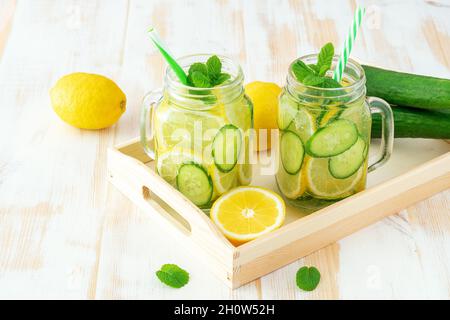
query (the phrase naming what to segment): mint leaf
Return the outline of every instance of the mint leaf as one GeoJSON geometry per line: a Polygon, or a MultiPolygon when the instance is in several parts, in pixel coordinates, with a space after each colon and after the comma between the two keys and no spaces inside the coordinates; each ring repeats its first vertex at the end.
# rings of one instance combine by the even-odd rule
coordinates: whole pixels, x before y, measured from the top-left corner
{"type": "Polygon", "coordinates": [[[219,58],[215,55],[209,58],[206,63],[208,74],[210,79],[215,79],[219,77],[221,73],[222,65],[222,64],[219,58]]]}
{"type": "Polygon", "coordinates": [[[190,66],[188,74],[191,75],[195,72],[199,72],[206,76],[208,76],[208,70],[206,65],[202,63],[194,63],[190,66]]]}
{"type": "Polygon", "coordinates": [[[174,264],[164,264],[159,271],[156,272],[156,275],[161,282],[171,287],[176,288],[181,288],[189,282],[189,273],[174,264]]]}
{"type": "Polygon", "coordinates": [[[334,54],[334,47],[332,43],[328,43],[322,47],[318,56],[318,60],[316,65],[319,71],[319,76],[324,76],[326,73],[331,67],[332,61],[334,54]]]}
{"type": "Polygon", "coordinates": [[[209,77],[199,71],[194,71],[190,76],[190,78],[194,86],[200,88],[209,88],[211,87],[211,83],[209,77]]]}
{"type": "Polygon", "coordinates": [[[317,287],[319,283],[321,278],[320,273],[317,268],[313,267],[309,267],[309,268],[305,266],[299,269],[296,274],[296,283],[299,288],[305,291],[312,291],[317,287]]]}
{"type": "Polygon", "coordinates": [[[193,87],[204,88],[210,88],[221,84],[231,78],[229,74],[221,72],[222,68],[222,63],[218,57],[214,55],[207,60],[206,64],[198,62],[199,63],[193,63],[189,68],[187,80],[189,85],[193,87]]]}
{"type": "Polygon", "coordinates": [[[326,88],[340,88],[342,87],[339,82],[338,82],[332,78],[326,77],[325,76],[324,81],[321,85],[321,87],[326,88]]]}
{"type": "Polygon", "coordinates": [[[216,80],[215,79],[214,85],[216,86],[221,84],[226,81],[230,79],[232,77],[229,74],[225,73],[220,73],[220,74],[216,80]]]}
{"type": "Polygon", "coordinates": [[[292,68],[293,72],[296,77],[298,81],[303,82],[304,79],[309,75],[314,75],[314,70],[313,70],[309,67],[302,61],[298,60],[293,66],[292,68]]]}
{"type": "Polygon", "coordinates": [[[321,84],[325,81],[325,78],[323,77],[312,74],[308,75],[303,79],[303,84],[307,85],[308,86],[317,86],[321,84]]]}
{"type": "Polygon", "coordinates": [[[319,74],[319,70],[320,71],[318,67],[316,66],[318,65],[312,64],[308,64],[308,67],[313,70],[315,74],[319,74]]]}

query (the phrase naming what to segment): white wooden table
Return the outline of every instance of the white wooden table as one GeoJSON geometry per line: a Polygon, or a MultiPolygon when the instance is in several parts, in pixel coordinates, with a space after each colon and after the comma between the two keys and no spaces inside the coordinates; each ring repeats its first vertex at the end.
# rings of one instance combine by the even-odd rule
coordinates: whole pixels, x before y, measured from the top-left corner
{"type": "MultiPolygon", "coordinates": [[[[204,52],[224,53],[240,60],[248,81],[265,80],[283,84],[289,63],[298,56],[316,51],[329,40],[339,47],[350,23],[355,1],[258,0],[234,1],[116,0],[112,1],[0,0],[0,298],[95,298],[232,299],[399,298],[450,298],[450,190],[439,194],[260,279],[232,292],[194,259],[181,250],[126,198],[106,181],[106,147],[137,136],[141,97],[149,90],[161,85],[164,63],[146,36],[148,25],[154,25],[176,55],[204,52]],[[103,74],[115,80],[128,95],[128,110],[117,125],[106,130],[91,132],[71,128],[58,119],[51,109],[48,90],[60,76],[75,71],[83,71],[103,74]],[[179,290],[166,288],[153,274],[163,263],[177,263],[191,273],[190,284],[179,290]],[[294,279],[296,270],[305,264],[318,266],[322,274],[322,280],[317,290],[307,294],[296,288],[294,279]]],[[[368,6],[368,16],[353,53],[356,59],[390,68],[450,78],[450,1],[375,1],[360,1],[368,6]]]]}

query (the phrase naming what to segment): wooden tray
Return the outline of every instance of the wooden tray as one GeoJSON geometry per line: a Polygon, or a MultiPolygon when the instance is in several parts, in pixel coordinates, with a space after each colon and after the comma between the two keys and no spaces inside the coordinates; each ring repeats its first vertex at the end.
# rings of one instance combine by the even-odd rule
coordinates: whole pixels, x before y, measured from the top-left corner
{"type": "MultiPolygon", "coordinates": [[[[236,288],[286,265],[381,219],[443,190],[450,188],[450,144],[442,140],[400,139],[395,141],[394,154],[388,164],[368,176],[368,189],[333,205],[308,215],[297,209],[288,206],[286,223],[281,228],[267,235],[235,248],[221,233],[207,216],[179,192],[157,175],[154,170],[153,162],[143,151],[137,138],[108,150],[108,171],[110,182],[114,185],[152,218],[166,228],[168,233],[178,245],[185,245],[193,255],[209,264],[208,270],[212,270],[232,288],[236,288]]],[[[253,184],[267,187],[277,191],[273,176],[258,176],[259,169],[256,165],[253,184]]],[[[376,143],[370,149],[378,150],[376,143]]]]}

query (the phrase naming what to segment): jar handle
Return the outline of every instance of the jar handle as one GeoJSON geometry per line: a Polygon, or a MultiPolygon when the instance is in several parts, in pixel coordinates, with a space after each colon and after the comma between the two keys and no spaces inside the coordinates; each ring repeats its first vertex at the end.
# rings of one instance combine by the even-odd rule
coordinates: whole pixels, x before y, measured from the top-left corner
{"type": "Polygon", "coordinates": [[[368,168],[368,172],[372,172],[386,163],[389,159],[392,153],[393,148],[394,136],[394,119],[392,110],[389,104],[385,101],[379,98],[373,97],[367,97],[366,100],[370,108],[371,114],[380,113],[382,120],[382,130],[380,151],[374,163],[370,164],[368,168]]]}
{"type": "Polygon", "coordinates": [[[162,89],[157,89],[146,94],[143,100],[143,104],[141,113],[140,126],[140,131],[141,143],[143,147],[145,152],[150,158],[155,159],[155,152],[149,145],[149,141],[153,139],[154,136],[153,131],[153,120],[155,108],[162,98],[162,89]],[[147,132],[150,132],[150,137],[147,137],[147,132]]]}

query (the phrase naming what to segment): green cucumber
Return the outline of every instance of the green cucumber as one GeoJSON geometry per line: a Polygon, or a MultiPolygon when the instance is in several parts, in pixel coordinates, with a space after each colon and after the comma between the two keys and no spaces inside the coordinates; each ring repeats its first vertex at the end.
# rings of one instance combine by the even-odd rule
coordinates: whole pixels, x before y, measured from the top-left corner
{"type": "Polygon", "coordinates": [[[287,173],[293,175],[297,174],[300,170],[303,162],[304,156],[304,149],[302,141],[298,135],[291,131],[287,131],[282,134],[280,141],[280,156],[282,164],[287,173]]]}
{"type": "MultiPolygon", "coordinates": [[[[442,112],[423,110],[393,106],[392,109],[394,116],[394,134],[396,138],[419,138],[442,139],[450,139],[450,113],[446,113],[442,112]]],[[[381,118],[379,114],[372,114],[372,138],[381,138],[381,118]]]]}
{"type": "Polygon", "coordinates": [[[210,201],[212,197],[213,191],[213,185],[212,180],[205,169],[200,165],[193,162],[183,164],[179,169],[176,178],[177,187],[179,191],[183,194],[197,206],[206,206],[210,201]]]}
{"type": "Polygon", "coordinates": [[[367,152],[366,144],[363,139],[359,137],[355,144],[346,151],[336,156],[330,158],[328,164],[329,170],[331,174],[334,178],[341,179],[345,179],[351,176],[359,170],[365,159],[367,152]]]}
{"type": "Polygon", "coordinates": [[[212,155],[214,159],[215,164],[219,170],[225,173],[230,171],[234,168],[237,163],[241,149],[242,145],[242,135],[241,130],[237,127],[231,124],[227,124],[220,129],[214,138],[212,151],[212,155]]]}
{"type": "Polygon", "coordinates": [[[335,156],[344,152],[356,143],[358,136],[358,131],[355,124],[350,121],[342,119],[338,119],[323,127],[317,130],[314,134],[308,141],[306,145],[306,151],[310,156],[321,158],[335,156]]]}
{"type": "Polygon", "coordinates": [[[445,109],[450,111],[450,80],[440,78],[404,73],[363,65],[366,77],[367,95],[381,98],[392,104],[431,110],[445,109]]]}

